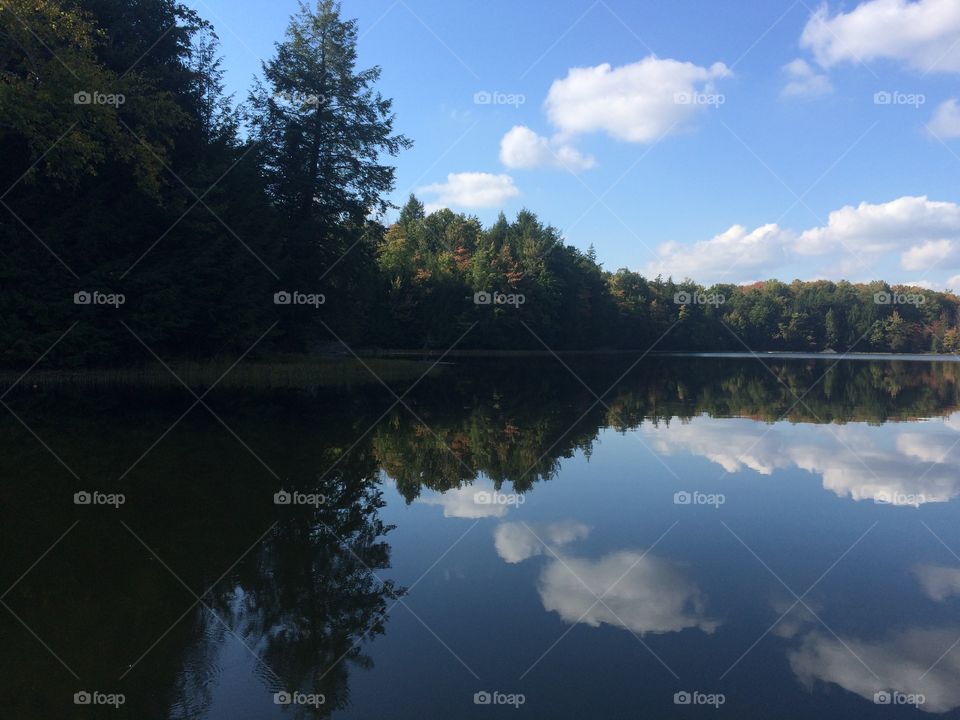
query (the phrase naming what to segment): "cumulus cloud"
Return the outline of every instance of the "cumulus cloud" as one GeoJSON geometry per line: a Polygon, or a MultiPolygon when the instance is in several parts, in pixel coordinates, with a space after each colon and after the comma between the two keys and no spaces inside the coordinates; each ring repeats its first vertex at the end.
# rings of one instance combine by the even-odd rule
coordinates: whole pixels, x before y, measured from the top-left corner
{"type": "Polygon", "coordinates": [[[943,139],[957,138],[960,137],[960,106],[957,99],[949,99],[938,106],[931,120],[927,125],[928,131],[936,137],[943,139]]]}
{"type": "Polygon", "coordinates": [[[901,251],[901,266],[908,270],[927,269],[931,264],[952,258],[960,236],[960,206],[952,202],[931,201],[925,196],[905,196],[883,204],[860,203],[857,207],[846,206],[829,214],[827,225],[807,230],[800,235],[796,245],[796,251],[802,255],[813,255],[845,251],[852,252],[868,260],[887,252],[901,251]]]}
{"type": "Polygon", "coordinates": [[[890,429],[883,434],[857,422],[833,429],[816,425],[790,425],[782,421],[769,428],[749,420],[725,420],[722,425],[709,418],[696,418],[686,424],[641,429],[651,446],[662,455],[688,453],[709,459],[731,474],[748,468],[762,475],[773,475],[776,470],[798,468],[820,476],[823,487],[839,496],[859,501],[878,501],[905,507],[948,501],[960,496],[960,451],[953,452],[960,426],[960,413],[956,413],[938,426],[931,423],[924,432],[890,429]]]}
{"type": "Polygon", "coordinates": [[[555,559],[548,563],[540,576],[539,593],[545,610],[556,612],[567,623],[583,623],[593,627],[605,624],[626,629],[638,634],[676,632],[689,628],[697,628],[711,634],[720,624],[706,617],[705,599],[696,584],[691,581],[672,562],[637,551],[624,550],[596,559],[564,557],[562,562],[555,559]],[[597,602],[597,597],[602,597],[604,602],[597,602]]]}
{"type": "Polygon", "coordinates": [[[480,479],[471,484],[441,492],[431,494],[418,498],[417,502],[424,504],[442,507],[444,517],[451,517],[473,519],[489,517],[504,517],[508,511],[508,504],[502,503],[479,502],[477,495],[484,493],[488,494],[495,492],[495,487],[492,481],[480,479]]]}
{"type": "MultiPolygon", "coordinates": [[[[797,268],[816,256],[823,265],[815,276],[836,279],[865,274],[868,281],[883,273],[877,265],[883,262],[887,275],[897,268],[909,271],[947,270],[960,267],[960,205],[952,202],[931,200],[926,196],[904,196],[885,203],[862,202],[856,206],[849,205],[829,213],[826,224],[797,232],[770,223],[751,230],[738,224],[711,239],[688,243],[666,242],[658,247],[654,259],[641,269],[647,276],[661,274],[678,278],[690,277],[700,282],[743,282],[749,278],[767,278],[786,268],[797,268]]],[[[936,285],[960,289],[957,276],[936,285]]],[[[921,276],[918,281],[931,286],[931,281],[921,276]]]]}
{"type": "Polygon", "coordinates": [[[722,63],[716,63],[708,68],[686,62],[650,56],[637,62],[617,67],[606,63],[591,67],[570,68],[566,77],[552,82],[545,104],[549,120],[565,136],[597,132],[603,132],[618,140],[644,143],[653,141],[690,120],[698,110],[718,100],[713,85],[714,81],[729,76],[732,72],[722,63]]]}
{"type": "Polygon", "coordinates": [[[594,157],[584,155],[570,145],[557,140],[551,140],[536,133],[526,126],[516,125],[501,138],[500,149],[500,160],[506,167],[516,169],[528,169],[544,167],[566,169],[574,172],[595,167],[594,157]]]}
{"type": "Polygon", "coordinates": [[[913,247],[902,254],[902,267],[907,270],[925,270],[934,266],[943,264],[956,265],[957,248],[955,242],[948,240],[937,240],[935,241],[928,241],[913,247]]]}
{"type": "Polygon", "coordinates": [[[543,526],[530,526],[520,523],[509,522],[499,524],[494,532],[495,548],[499,556],[508,563],[514,564],[547,552],[546,544],[552,549],[559,548],[567,544],[587,537],[590,531],[589,526],[572,521],[561,521],[543,526]]]}
{"type": "Polygon", "coordinates": [[[726,231],[707,240],[685,245],[672,242],[662,244],[658,247],[656,257],[642,271],[649,276],[661,274],[679,279],[689,277],[708,284],[715,282],[738,282],[757,273],[766,273],[784,262],[786,249],[793,238],[792,234],[775,224],[767,224],[750,231],[742,225],[734,225],[726,231]]]}
{"type": "Polygon", "coordinates": [[[478,208],[496,207],[521,194],[511,176],[506,174],[495,174],[480,172],[449,173],[446,182],[433,184],[418,188],[417,193],[436,196],[425,205],[428,212],[445,207],[478,208]]]}
{"type": "Polygon", "coordinates": [[[870,701],[878,691],[895,691],[905,694],[923,694],[926,700],[917,709],[930,713],[943,713],[960,706],[960,685],[956,681],[960,668],[960,654],[947,652],[960,634],[960,629],[953,627],[923,629],[919,628],[908,629],[877,640],[863,640],[852,637],[838,637],[818,631],[811,632],[805,636],[799,648],[787,654],[791,668],[803,685],[812,686],[815,681],[835,684],[870,701]]]}
{"type": "Polygon", "coordinates": [[[960,568],[927,564],[922,564],[914,567],[914,572],[925,594],[934,601],[941,602],[956,596],[960,596],[960,568]]]}
{"type": "Polygon", "coordinates": [[[832,92],[833,87],[827,75],[816,72],[804,59],[798,58],[782,67],[788,79],[787,83],[781,93],[785,97],[815,97],[832,92]]]}
{"type": "Polygon", "coordinates": [[[953,0],[867,0],[849,11],[831,15],[827,6],[822,6],[811,16],[803,30],[800,45],[810,49],[819,64],[825,69],[842,63],[863,62],[879,59],[894,60],[921,71],[960,72],[960,44],[955,44],[960,31],[960,4],[953,0]]]}

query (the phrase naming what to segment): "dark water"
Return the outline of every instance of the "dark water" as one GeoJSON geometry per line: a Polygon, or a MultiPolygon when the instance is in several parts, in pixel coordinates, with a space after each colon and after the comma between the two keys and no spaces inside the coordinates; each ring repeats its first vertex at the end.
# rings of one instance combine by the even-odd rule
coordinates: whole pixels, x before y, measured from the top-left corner
{"type": "Polygon", "coordinates": [[[0,484],[2,555],[0,630],[0,718],[384,718],[897,717],[960,714],[960,450],[960,364],[840,361],[834,359],[646,359],[623,377],[632,360],[576,359],[567,370],[557,360],[461,362],[396,393],[376,384],[346,392],[213,390],[199,405],[186,390],[43,390],[25,382],[4,398],[0,484]],[[74,504],[75,492],[103,492],[92,504],[74,504]],[[276,504],[281,488],[307,504],[276,504]],[[75,705],[74,694],[99,692],[91,705],[75,705]]]}

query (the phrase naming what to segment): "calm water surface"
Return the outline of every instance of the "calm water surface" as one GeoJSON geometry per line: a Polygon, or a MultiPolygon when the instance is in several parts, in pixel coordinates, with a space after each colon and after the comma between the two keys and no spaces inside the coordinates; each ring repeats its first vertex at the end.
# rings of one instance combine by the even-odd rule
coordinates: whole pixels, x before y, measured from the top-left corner
{"type": "Polygon", "coordinates": [[[408,391],[411,381],[339,391],[213,390],[199,405],[186,390],[43,389],[25,382],[5,398],[12,412],[0,416],[0,532],[3,542],[0,621],[0,718],[428,718],[855,717],[960,716],[960,364],[769,358],[659,358],[651,361],[578,359],[462,362],[441,368],[408,391]],[[73,703],[83,691],[123,695],[119,708],[73,703]]]}

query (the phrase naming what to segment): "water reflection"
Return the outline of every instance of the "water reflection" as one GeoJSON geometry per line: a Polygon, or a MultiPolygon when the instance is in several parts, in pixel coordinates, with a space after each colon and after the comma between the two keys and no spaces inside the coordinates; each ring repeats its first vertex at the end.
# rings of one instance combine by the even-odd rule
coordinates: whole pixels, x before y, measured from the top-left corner
{"type": "MultiPolygon", "coordinates": [[[[210,402],[234,434],[208,415],[192,414],[164,436],[192,399],[168,392],[80,393],[20,389],[6,399],[64,464],[9,415],[0,420],[0,540],[3,544],[2,589],[18,583],[3,601],[80,676],[76,680],[13,615],[1,611],[0,715],[26,719],[62,716],[65,700],[81,687],[122,690],[129,700],[112,718],[204,718],[350,715],[384,637],[396,595],[383,487],[405,513],[431,512],[447,525],[479,520],[496,526],[486,549],[498,571],[457,569],[456,578],[484,578],[461,601],[483,607],[494,588],[508,597],[528,591],[539,615],[587,626],[719,643],[738,607],[708,573],[696,573],[679,551],[646,552],[617,497],[603,506],[604,520],[621,529],[605,545],[590,533],[601,522],[581,520],[576,501],[560,496],[560,511],[523,523],[539,495],[550,496],[565,458],[591,459],[600,438],[635,429],[664,458],[714,462],[717,474],[753,471],[776,483],[813,474],[833,497],[931,507],[893,515],[912,517],[960,496],[958,364],[850,363],[830,368],[829,361],[768,361],[772,372],[755,361],[660,359],[646,361],[616,383],[601,403],[556,363],[483,362],[426,379],[407,399],[417,418],[379,386],[344,392],[211,393],[210,402]],[[94,488],[128,495],[121,510],[75,507],[72,493],[94,488]],[[319,507],[275,506],[271,498],[280,487],[327,497],[319,507]],[[280,690],[324,695],[323,705],[277,708],[271,697],[280,690]],[[32,563],[76,520],[81,523],[34,568],[32,563]],[[526,585],[511,587],[499,571],[516,571],[526,585]]],[[[950,653],[920,681],[919,677],[960,635],[942,616],[922,628],[902,628],[872,638],[860,628],[832,636],[812,618],[799,616],[776,630],[790,643],[790,670],[804,683],[827,682],[870,699],[878,687],[925,693],[929,712],[959,707],[958,662],[950,653]],[[873,669],[867,672],[845,644],[873,669]]],[[[923,602],[945,610],[960,593],[960,569],[910,557],[923,602]]],[[[569,361],[598,394],[614,384],[631,361],[569,361]]],[[[432,528],[406,552],[440,554],[432,528]]],[[[434,603],[444,612],[454,612],[439,586],[434,603]]],[[[544,647],[523,648],[517,655],[536,657],[544,647]]],[[[467,714],[446,708],[435,716],[467,714]]]]}
{"type": "Polygon", "coordinates": [[[876,702],[878,693],[895,692],[905,696],[922,696],[923,702],[917,704],[918,709],[931,713],[943,713],[960,706],[960,684],[956,681],[960,673],[960,657],[947,653],[960,636],[960,626],[937,628],[909,628],[875,640],[868,640],[847,636],[835,636],[825,631],[813,630],[801,637],[799,648],[788,652],[790,665],[800,682],[811,688],[815,681],[835,684],[872,702],[876,702]]]}
{"type": "Polygon", "coordinates": [[[538,529],[520,523],[502,523],[495,530],[495,546],[500,557],[509,563],[517,563],[543,553],[549,557],[540,574],[538,592],[545,610],[557,613],[564,622],[595,627],[604,624],[625,629],[638,634],[676,632],[689,628],[697,628],[707,633],[713,633],[720,623],[706,617],[706,599],[694,582],[689,580],[677,564],[643,550],[620,550],[594,559],[576,556],[564,550],[564,546],[587,537],[591,529],[573,520],[544,525],[538,529]]]}
{"type": "Polygon", "coordinates": [[[841,497],[906,506],[948,501],[960,495],[960,452],[954,452],[960,440],[960,413],[955,413],[920,432],[912,429],[914,425],[888,426],[881,431],[875,427],[859,425],[828,426],[779,424],[766,426],[747,421],[733,420],[721,424],[702,418],[678,425],[643,428],[655,450],[666,456],[687,453],[703,457],[720,466],[725,473],[736,473],[746,469],[769,476],[776,470],[798,468],[820,476],[824,488],[841,497]]]}

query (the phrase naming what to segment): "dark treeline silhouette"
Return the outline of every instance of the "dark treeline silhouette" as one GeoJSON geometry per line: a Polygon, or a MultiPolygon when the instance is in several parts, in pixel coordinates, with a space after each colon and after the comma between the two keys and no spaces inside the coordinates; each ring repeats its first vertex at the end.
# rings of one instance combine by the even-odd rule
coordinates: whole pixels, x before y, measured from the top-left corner
{"type": "Polygon", "coordinates": [[[245,99],[226,96],[215,30],[193,11],[171,0],[46,0],[8,0],[0,12],[0,195],[0,364],[28,366],[76,321],[71,334],[47,355],[48,364],[82,366],[136,365],[153,359],[141,341],[165,359],[236,357],[272,326],[254,353],[266,358],[326,350],[337,337],[358,348],[447,348],[462,337],[459,347],[479,349],[565,349],[772,350],[954,351],[960,349],[959,300],[954,294],[870,284],[770,281],[746,287],[645,278],[629,270],[605,271],[594,255],[565,244],[561,234],[527,210],[484,228],[476,218],[443,210],[428,215],[412,196],[391,226],[383,225],[395,179],[389,160],[411,144],[395,127],[390,101],[376,91],[380,68],[357,68],[357,27],[332,0],[302,6],[245,99]],[[323,296],[324,302],[275,304],[276,292],[323,296]],[[522,302],[477,304],[483,293],[522,297],[522,302]]]}

